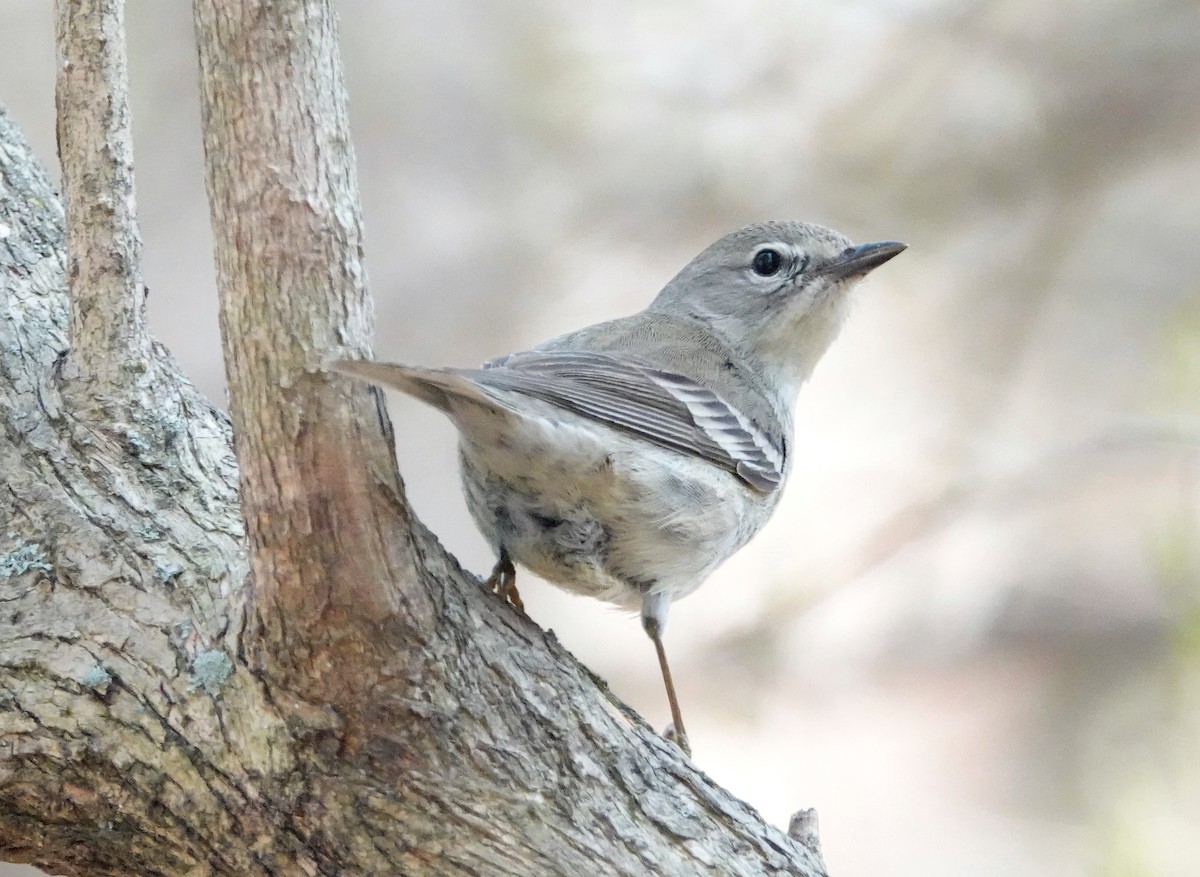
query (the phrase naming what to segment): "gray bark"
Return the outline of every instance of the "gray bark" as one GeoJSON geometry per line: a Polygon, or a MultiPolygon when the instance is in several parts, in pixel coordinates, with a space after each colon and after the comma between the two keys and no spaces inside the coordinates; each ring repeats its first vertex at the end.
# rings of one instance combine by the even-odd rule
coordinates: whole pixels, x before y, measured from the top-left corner
{"type": "MultiPolygon", "coordinates": [[[[320,365],[330,356],[367,352],[371,310],[362,269],[359,213],[333,15],[324,1],[196,3],[206,147],[233,426],[189,385],[162,349],[147,343],[137,382],[84,381],[65,372],[70,321],[63,209],[8,118],[0,113],[0,494],[0,857],[71,875],[164,874],[808,875],[824,873],[817,857],[714,784],[611,694],[547,633],[481,588],[413,517],[392,457],[390,427],[379,394],[324,375],[320,365]]],[[[101,294],[120,313],[138,313],[138,285],[126,274],[118,292],[101,294]]],[[[88,149],[86,138],[60,138],[64,149],[88,149]]],[[[92,222],[93,215],[67,208],[71,221],[92,222]]],[[[72,294],[99,295],[88,283],[72,285],[72,294]]]]}
{"type": "Polygon", "coordinates": [[[60,52],[56,88],[57,132],[67,214],[67,277],[71,301],[69,373],[85,380],[119,385],[138,376],[149,358],[141,266],[141,240],[137,225],[127,81],[127,63],[122,0],[82,3],[71,0],[55,0],[56,41],[60,52]]]}

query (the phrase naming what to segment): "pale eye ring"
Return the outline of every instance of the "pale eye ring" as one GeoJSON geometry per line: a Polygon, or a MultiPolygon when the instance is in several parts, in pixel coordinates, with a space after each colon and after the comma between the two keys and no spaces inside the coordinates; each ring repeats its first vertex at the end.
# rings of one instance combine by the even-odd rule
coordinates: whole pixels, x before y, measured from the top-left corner
{"type": "Polygon", "coordinates": [[[755,274],[764,277],[769,277],[778,274],[783,265],[783,258],[777,250],[770,248],[764,248],[756,253],[753,259],[751,267],[755,274]]]}

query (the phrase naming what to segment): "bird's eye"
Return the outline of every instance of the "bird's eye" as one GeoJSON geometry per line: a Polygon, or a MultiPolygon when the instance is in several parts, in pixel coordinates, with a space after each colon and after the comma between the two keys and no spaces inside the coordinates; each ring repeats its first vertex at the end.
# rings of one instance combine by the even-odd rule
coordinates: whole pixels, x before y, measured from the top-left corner
{"type": "Polygon", "coordinates": [[[779,251],[767,248],[759,251],[754,257],[752,264],[752,270],[757,274],[764,277],[769,277],[778,273],[782,266],[783,261],[779,251]]]}

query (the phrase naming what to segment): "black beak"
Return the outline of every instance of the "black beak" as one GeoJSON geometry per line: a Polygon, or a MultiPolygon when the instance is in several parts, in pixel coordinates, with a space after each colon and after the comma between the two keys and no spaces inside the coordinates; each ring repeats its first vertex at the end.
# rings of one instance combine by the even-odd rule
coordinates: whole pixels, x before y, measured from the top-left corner
{"type": "Polygon", "coordinates": [[[822,267],[820,273],[838,280],[850,279],[863,276],[905,250],[908,245],[898,242],[886,241],[863,244],[846,248],[843,252],[822,267]]]}

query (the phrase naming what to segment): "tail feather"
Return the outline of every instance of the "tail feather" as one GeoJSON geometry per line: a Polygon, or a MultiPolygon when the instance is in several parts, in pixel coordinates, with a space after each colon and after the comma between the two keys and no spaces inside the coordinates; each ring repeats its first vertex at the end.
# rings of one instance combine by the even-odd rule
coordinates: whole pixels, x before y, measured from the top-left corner
{"type": "Polygon", "coordinates": [[[341,360],[330,363],[329,369],[371,383],[389,387],[403,392],[447,413],[451,413],[455,402],[472,402],[495,408],[496,402],[485,394],[479,386],[453,369],[433,369],[389,363],[363,360],[341,360]]]}

